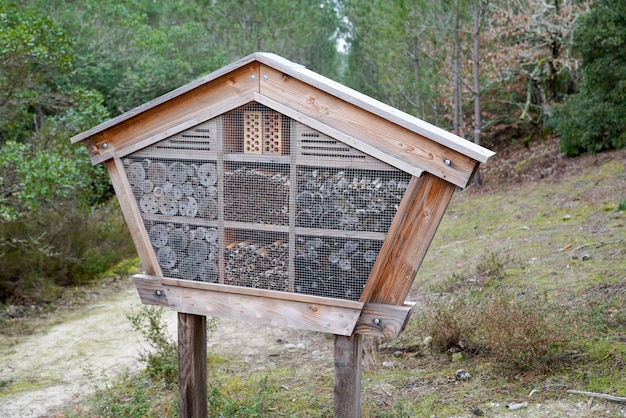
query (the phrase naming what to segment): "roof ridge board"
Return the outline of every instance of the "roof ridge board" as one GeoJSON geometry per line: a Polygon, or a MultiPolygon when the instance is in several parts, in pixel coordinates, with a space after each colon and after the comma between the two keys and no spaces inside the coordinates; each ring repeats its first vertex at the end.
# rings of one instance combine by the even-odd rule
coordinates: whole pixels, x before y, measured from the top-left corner
{"type": "Polygon", "coordinates": [[[279,60],[274,58],[274,54],[263,54],[264,59],[262,63],[281,71],[317,88],[393,122],[401,126],[483,163],[487,162],[496,153],[492,151],[425,121],[368,96],[300,65],[289,65],[290,61],[283,58],[279,60]]]}

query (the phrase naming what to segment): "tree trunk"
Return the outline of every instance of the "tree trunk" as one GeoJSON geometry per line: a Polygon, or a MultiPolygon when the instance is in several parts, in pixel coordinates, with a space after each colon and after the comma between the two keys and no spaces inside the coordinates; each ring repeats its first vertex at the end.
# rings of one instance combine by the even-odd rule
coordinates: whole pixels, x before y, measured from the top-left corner
{"type": "Polygon", "coordinates": [[[454,21],[455,21],[454,38],[454,50],[453,54],[454,80],[453,79],[454,87],[454,112],[453,127],[455,135],[461,135],[460,129],[461,105],[461,97],[460,90],[461,86],[460,79],[460,42],[459,11],[459,2],[457,0],[455,4],[456,7],[454,21]]]}
{"type": "MultiPolygon", "coordinates": [[[[479,50],[480,44],[480,15],[481,11],[480,6],[480,0],[475,0],[473,8],[473,67],[474,89],[474,142],[480,146],[481,134],[481,100],[480,96],[481,92],[480,79],[480,54],[479,50]]],[[[481,184],[480,172],[477,169],[473,181],[476,186],[481,184]]]]}

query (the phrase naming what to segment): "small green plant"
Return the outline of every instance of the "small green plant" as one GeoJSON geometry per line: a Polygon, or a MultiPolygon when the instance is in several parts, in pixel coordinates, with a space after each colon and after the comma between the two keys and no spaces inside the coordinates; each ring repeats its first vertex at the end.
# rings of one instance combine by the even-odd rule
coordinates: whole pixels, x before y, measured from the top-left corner
{"type": "Polygon", "coordinates": [[[231,417],[235,418],[240,417],[265,417],[275,414],[274,405],[276,400],[274,395],[276,388],[268,384],[267,376],[260,379],[237,380],[234,384],[227,388],[219,379],[209,387],[208,400],[208,415],[213,417],[231,417]]]}
{"type": "Polygon", "coordinates": [[[178,410],[177,399],[171,395],[171,388],[164,387],[143,372],[135,374],[125,374],[111,383],[105,374],[101,378],[102,384],[94,384],[95,390],[88,408],[78,408],[64,413],[65,418],[97,417],[104,418],[146,418],[150,417],[159,418],[173,418],[178,416],[178,410]]]}
{"type": "Polygon", "coordinates": [[[619,211],[626,211],[626,198],[619,203],[619,204],[616,210],[619,211]]]}
{"type": "MultiPolygon", "coordinates": [[[[146,371],[155,378],[162,379],[165,384],[169,385],[173,385],[177,382],[178,376],[178,349],[177,344],[167,332],[167,327],[163,320],[163,308],[156,306],[143,306],[139,312],[132,314],[128,314],[127,316],[134,330],[140,333],[151,349],[140,353],[140,358],[146,365],[146,371]]],[[[208,318],[207,325],[207,333],[212,333],[219,322],[219,318],[208,318]]]]}
{"type": "Polygon", "coordinates": [[[501,253],[495,252],[491,252],[482,256],[478,264],[475,269],[475,279],[478,284],[485,285],[493,281],[498,281],[504,279],[506,271],[507,259],[501,253]]]}

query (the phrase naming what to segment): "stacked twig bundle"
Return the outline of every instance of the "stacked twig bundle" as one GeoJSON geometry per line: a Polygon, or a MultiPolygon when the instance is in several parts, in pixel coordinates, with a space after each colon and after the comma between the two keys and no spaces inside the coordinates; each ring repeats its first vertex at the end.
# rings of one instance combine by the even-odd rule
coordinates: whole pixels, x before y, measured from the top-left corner
{"type": "Polygon", "coordinates": [[[224,284],[280,291],[288,291],[289,286],[288,271],[288,245],[280,239],[270,243],[263,243],[243,241],[230,243],[225,249],[225,273],[224,284]]]}

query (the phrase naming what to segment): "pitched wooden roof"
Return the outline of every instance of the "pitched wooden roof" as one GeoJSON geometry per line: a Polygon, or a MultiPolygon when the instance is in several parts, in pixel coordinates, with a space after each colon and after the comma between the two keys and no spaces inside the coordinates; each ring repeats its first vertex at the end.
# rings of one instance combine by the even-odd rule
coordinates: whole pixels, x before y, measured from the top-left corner
{"type": "Polygon", "coordinates": [[[227,66],[73,137],[72,143],[83,142],[88,146],[92,163],[97,164],[115,157],[119,158],[250,102],[257,102],[266,106],[398,168],[416,176],[426,171],[460,187],[465,187],[479,164],[486,162],[495,154],[491,151],[369,97],[274,54],[268,53],[254,53],[227,66]]]}

